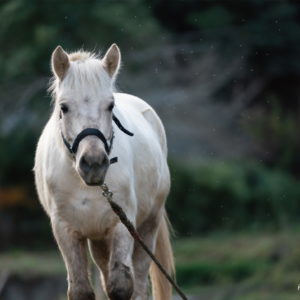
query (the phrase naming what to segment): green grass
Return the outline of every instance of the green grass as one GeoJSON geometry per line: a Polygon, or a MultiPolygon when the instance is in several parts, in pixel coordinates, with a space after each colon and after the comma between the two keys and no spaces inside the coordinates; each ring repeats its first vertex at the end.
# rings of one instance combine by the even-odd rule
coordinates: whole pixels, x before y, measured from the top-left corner
{"type": "MultiPolygon", "coordinates": [[[[299,299],[298,284],[300,284],[300,232],[299,227],[275,233],[219,233],[200,238],[194,238],[175,240],[173,244],[176,260],[177,282],[188,294],[200,295],[198,299],[223,300],[294,300],[299,299]]],[[[0,254],[0,270],[13,272],[27,276],[31,274],[52,275],[66,274],[65,267],[57,249],[45,252],[29,252],[16,250],[0,254]]]]}
{"type": "Polygon", "coordinates": [[[180,240],[174,242],[174,249],[176,260],[177,282],[188,292],[203,295],[212,300],[230,299],[231,300],[263,300],[270,299],[290,300],[299,299],[300,295],[300,291],[297,290],[300,283],[300,233],[298,229],[275,233],[253,233],[215,234],[201,238],[195,238],[180,240]]]}
{"type": "Polygon", "coordinates": [[[34,275],[38,274],[47,275],[58,275],[66,273],[64,264],[59,252],[54,250],[43,252],[31,252],[14,250],[9,252],[0,253],[0,268],[1,272],[7,272],[16,273],[22,275],[34,275]]]}

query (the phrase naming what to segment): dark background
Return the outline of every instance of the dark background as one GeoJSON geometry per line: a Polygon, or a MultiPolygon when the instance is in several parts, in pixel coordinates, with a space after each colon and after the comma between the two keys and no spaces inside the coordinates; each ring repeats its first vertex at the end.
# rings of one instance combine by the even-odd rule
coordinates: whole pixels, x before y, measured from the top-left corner
{"type": "MultiPolygon", "coordinates": [[[[14,261],[14,252],[19,253],[18,266],[32,254],[32,259],[45,252],[56,253],[48,219],[38,202],[33,182],[33,158],[38,137],[51,112],[50,95],[46,92],[50,75],[50,55],[58,43],[70,52],[81,48],[102,53],[115,41],[121,49],[123,63],[117,86],[120,91],[134,94],[146,100],[155,108],[165,124],[169,145],[169,159],[172,177],[172,188],[167,207],[176,235],[174,246],[178,259],[177,270],[179,283],[200,300],[209,295],[213,299],[297,299],[297,285],[300,280],[300,258],[298,233],[300,229],[300,159],[299,152],[300,80],[300,2],[294,1],[249,0],[245,1],[204,1],[194,0],[178,1],[141,0],[121,1],[64,1],[12,0],[0,2],[0,249],[0,273],[2,252],[4,270],[23,275],[22,270],[5,261],[14,261]],[[216,296],[215,290],[224,292],[216,296]]],[[[34,261],[26,270],[40,273],[34,261]]]]}

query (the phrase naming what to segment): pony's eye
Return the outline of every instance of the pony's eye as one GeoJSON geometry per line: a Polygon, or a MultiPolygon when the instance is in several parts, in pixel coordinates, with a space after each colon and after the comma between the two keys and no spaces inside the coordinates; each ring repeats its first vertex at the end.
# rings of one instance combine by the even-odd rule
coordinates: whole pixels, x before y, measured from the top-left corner
{"type": "Polygon", "coordinates": [[[69,107],[65,104],[61,104],[61,110],[63,114],[67,113],[69,111],[69,107]]]}
{"type": "Polygon", "coordinates": [[[109,111],[112,111],[114,107],[114,103],[111,103],[108,108],[109,111]]]}

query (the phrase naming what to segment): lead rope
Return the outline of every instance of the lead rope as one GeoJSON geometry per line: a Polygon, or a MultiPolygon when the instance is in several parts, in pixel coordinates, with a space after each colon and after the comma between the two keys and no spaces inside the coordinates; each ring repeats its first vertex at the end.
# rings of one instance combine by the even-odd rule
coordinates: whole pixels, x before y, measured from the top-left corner
{"type": "Polygon", "coordinates": [[[137,241],[144,250],[151,258],[154,262],[170,283],[175,289],[181,297],[182,299],[187,300],[189,299],[186,296],[181,290],[172,278],[167,272],[155,256],[147,246],[139,235],[131,221],[128,219],[125,213],[121,207],[116,203],[113,200],[113,192],[109,190],[108,185],[104,184],[100,186],[102,190],[102,195],[106,198],[110,205],[112,209],[116,214],[119,218],[123,224],[128,230],[131,235],[135,241],[137,241]]]}

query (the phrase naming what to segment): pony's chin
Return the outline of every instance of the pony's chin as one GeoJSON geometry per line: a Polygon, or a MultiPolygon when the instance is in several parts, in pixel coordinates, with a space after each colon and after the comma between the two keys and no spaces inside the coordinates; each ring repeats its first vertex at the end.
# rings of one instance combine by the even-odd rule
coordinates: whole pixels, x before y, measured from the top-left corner
{"type": "Polygon", "coordinates": [[[103,174],[95,176],[86,176],[79,171],[79,175],[84,184],[88,186],[99,186],[103,184],[105,180],[106,171],[104,174],[103,174]]]}
{"type": "Polygon", "coordinates": [[[84,181],[84,183],[88,186],[101,186],[104,182],[104,180],[104,179],[97,182],[88,182],[84,181]]]}
{"type": "Polygon", "coordinates": [[[100,186],[104,183],[104,179],[99,180],[95,181],[87,181],[82,178],[81,178],[83,182],[86,186],[100,186]]]}

